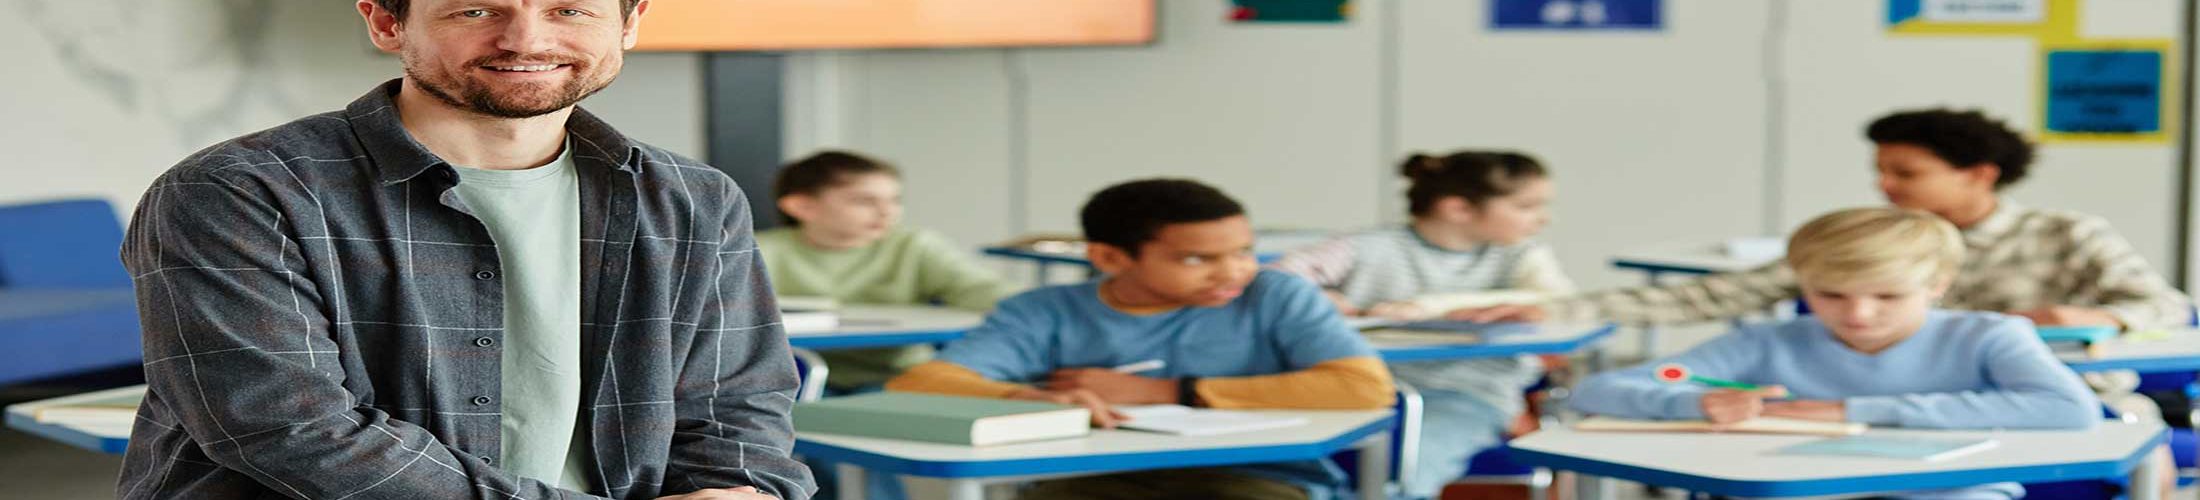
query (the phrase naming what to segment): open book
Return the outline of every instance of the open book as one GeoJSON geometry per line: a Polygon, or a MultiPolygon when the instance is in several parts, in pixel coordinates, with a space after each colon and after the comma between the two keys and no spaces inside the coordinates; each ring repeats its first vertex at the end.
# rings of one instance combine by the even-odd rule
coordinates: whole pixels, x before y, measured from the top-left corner
{"type": "Polygon", "coordinates": [[[1270,415],[1260,413],[1192,408],[1178,405],[1146,405],[1142,406],[1123,406],[1114,408],[1131,419],[1118,425],[1126,429],[1189,436],[1205,436],[1269,430],[1307,425],[1310,421],[1302,417],[1270,415]]]}
{"type": "Polygon", "coordinates": [[[1600,416],[1594,416],[1573,424],[1574,430],[1602,432],[1719,432],[1845,436],[1858,435],[1868,430],[1869,426],[1863,423],[1815,421],[1774,417],[1761,417],[1732,424],[1723,429],[1715,429],[1710,422],[1702,420],[1637,420],[1600,416]]]}

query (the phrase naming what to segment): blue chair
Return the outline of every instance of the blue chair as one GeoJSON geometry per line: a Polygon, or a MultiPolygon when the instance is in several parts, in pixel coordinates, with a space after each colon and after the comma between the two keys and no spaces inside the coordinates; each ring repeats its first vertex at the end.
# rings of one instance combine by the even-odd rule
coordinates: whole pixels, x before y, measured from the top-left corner
{"type": "MultiPolygon", "coordinates": [[[[1402,382],[1395,382],[1396,390],[1394,402],[1395,424],[1389,437],[1390,476],[1387,483],[1387,496],[1395,497],[1403,482],[1416,473],[1417,448],[1422,426],[1422,398],[1416,389],[1402,382]]],[[[1331,455],[1330,459],[1339,465],[1347,473],[1347,485],[1358,485],[1358,471],[1359,450],[1340,451],[1331,455]]]]}
{"type": "Polygon", "coordinates": [[[0,206],[0,385],[127,367],[142,363],[140,331],[131,281],[117,257],[122,241],[122,228],[111,205],[101,200],[68,200],[51,202],[0,206]]]}
{"type": "Polygon", "coordinates": [[[791,348],[800,383],[796,399],[797,402],[809,402],[823,399],[830,370],[820,353],[804,348],[791,348]]]}
{"type": "MultiPolygon", "coordinates": [[[[1545,498],[1556,476],[1548,469],[1519,464],[1511,459],[1508,448],[1502,446],[1480,452],[1471,457],[1463,477],[1455,482],[1474,484],[1511,484],[1527,486],[1530,499],[1545,498]]],[[[1547,408],[1564,408],[1571,391],[1567,388],[1555,385],[1547,374],[1523,392],[1527,394],[1546,393],[1544,404],[1547,408]]],[[[1547,427],[1563,426],[1555,410],[1541,417],[1541,425],[1547,427]]]]}
{"type": "MultiPolygon", "coordinates": [[[[2124,480],[2098,480],[2023,484],[2029,497],[2040,498],[2092,498],[2103,499],[2120,498],[2126,484],[2124,480]]],[[[2171,428],[2168,446],[2172,454],[2177,476],[2177,486],[2181,488],[2200,482],[2200,468],[2196,468],[2196,452],[2200,452],[2200,438],[2192,428],[2171,428]]],[[[2186,395],[2188,401],[2200,401],[2200,374],[2188,372],[2141,373],[2137,391],[2142,393],[2153,392],[2179,391],[2186,395]]],[[[2200,407],[2188,408],[2163,408],[2163,412],[2184,411],[2189,422],[2200,423],[2200,407]]],[[[2187,327],[2200,326],[2200,307],[2195,307],[2188,316],[2187,327]]],[[[2120,417],[2104,409],[2108,418],[2115,419],[2120,417]]]]}

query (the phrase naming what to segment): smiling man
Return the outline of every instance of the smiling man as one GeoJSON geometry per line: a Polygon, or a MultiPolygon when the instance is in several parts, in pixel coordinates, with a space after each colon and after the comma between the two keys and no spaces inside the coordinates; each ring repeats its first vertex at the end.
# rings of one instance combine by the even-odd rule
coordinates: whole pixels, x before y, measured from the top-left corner
{"type": "Polygon", "coordinates": [[[122,257],[137,279],[149,387],[117,487],[121,498],[687,498],[807,498],[814,489],[808,470],[787,455],[793,439],[787,415],[798,381],[752,238],[749,205],[728,177],[704,165],[629,139],[575,104],[612,83],[649,7],[648,0],[358,0],[373,44],[402,58],[405,76],[371,90],[352,105],[212,146],[180,162],[150,187],[129,230],[122,257]]]}

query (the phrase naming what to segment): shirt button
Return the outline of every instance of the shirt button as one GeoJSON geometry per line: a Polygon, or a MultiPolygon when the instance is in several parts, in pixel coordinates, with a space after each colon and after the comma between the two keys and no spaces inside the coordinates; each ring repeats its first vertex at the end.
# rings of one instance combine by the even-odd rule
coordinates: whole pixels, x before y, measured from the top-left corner
{"type": "Polygon", "coordinates": [[[483,406],[489,405],[492,401],[491,397],[483,396],[478,396],[473,398],[472,402],[474,405],[483,406]]]}
{"type": "Polygon", "coordinates": [[[494,339],[487,337],[481,337],[474,340],[475,344],[480,347],[489,347],[494,345],[494,339]]]}
{"type": "Polygon", "coordinates": [[[477,457],[486,464],[494,465],[495,461],[495,458],[487,455],[481,455],[477,457]]]}
{"type": "Polygon", "coordinates": [[[478,280],[490,280],[495,278],[496,274],[491,271],[484,270],[476,272],[473,276],[478,280]]]}

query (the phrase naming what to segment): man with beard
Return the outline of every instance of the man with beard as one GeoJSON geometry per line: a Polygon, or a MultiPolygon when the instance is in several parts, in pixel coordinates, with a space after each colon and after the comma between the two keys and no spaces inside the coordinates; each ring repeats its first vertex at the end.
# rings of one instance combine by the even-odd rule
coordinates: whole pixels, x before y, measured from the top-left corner
{"type": "Polygon", "coordinates": [[[815,488],[807,469],[787,456],[793,438],[787,414],[798,382],[753,240],[748,202],[725,174],[626,137],[574,104],[611,83],[633,43],[649,0],[357,0],[373,44],[402,58],[405,74],[341,109],[214,145],[185,159],[155,182],[139,206],[121,255],[137,280],[149,384],[117,489],[121,498],[671,498],[698,499],[807,498],[815,488]]]}

